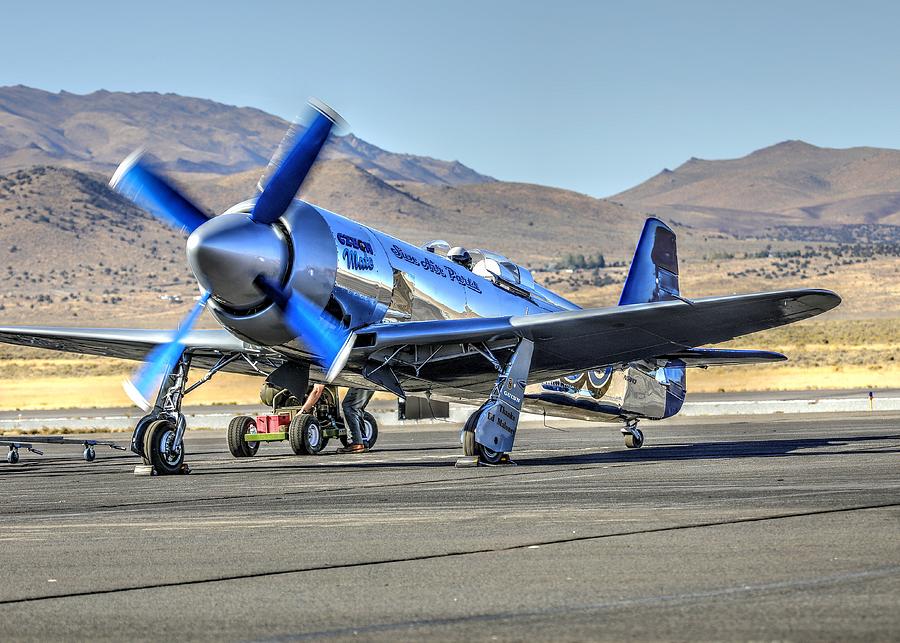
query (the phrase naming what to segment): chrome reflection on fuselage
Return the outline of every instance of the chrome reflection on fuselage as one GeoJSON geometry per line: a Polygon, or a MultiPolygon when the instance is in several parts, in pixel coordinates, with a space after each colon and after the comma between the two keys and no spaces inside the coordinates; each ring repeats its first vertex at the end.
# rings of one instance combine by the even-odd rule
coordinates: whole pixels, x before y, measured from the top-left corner
{"type": "MultiPolygon", "coordinates": [[[[297,200],[282,218],[291,254],[291,266],[286,281],[352,329],[380,322],[519,316],[578,309],[576,305],[534,283],[528,271],[484,250],[482,268],[473,272],[438,253],[423,249],[314,205],[297,200]],[[518,283],[508,283],[517,276],[518,283]]],[[[662,418],[680,401],[673,402],[668,379],[641,368],[615,369],[609,368],[572,374],[552,381],[527,386],[525,409],[532,412],[553,409],[553,414],[608,422],[636,416],[662,418]]],[[[303,355],[306,349],[282,326],[281,317],[271,304],[243,313],[212,304],[212,313],[238,334],[252,340],[279,343],[292,354],[303,355]]],[[[231,208],[228,212],[249,212],[254,204],[252,199],[231,208]]]]}

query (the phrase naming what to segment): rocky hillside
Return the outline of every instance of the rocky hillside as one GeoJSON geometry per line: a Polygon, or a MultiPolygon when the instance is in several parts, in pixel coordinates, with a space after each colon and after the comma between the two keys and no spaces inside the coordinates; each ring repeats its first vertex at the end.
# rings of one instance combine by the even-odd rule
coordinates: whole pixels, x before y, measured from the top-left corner
{"type": "MultiPolygon", "coordinates": [[[[290,124],[282,119],[253,108],[228,106],[213,101],[170,94],[97,91],[83,96],[62,91],[57,94],[22,86],[0,87],[0,172],[37,165],[59,165],[108,173],[129,153],[139,146],[149,149],[167,170],[227,174],[264,167],[290,124]]],[[[324,151],[324,158],[344,159],[382,178],[440,184],[482,183],[493,180],[459,163],[385,151],[352,135],[334,138],[324,151]]]]}
{"type": "Polygon", "coordinates": [[[632,207],[654,211],[693,224],[747,232],[772,225],[797,225],[824,226],[865,223],[900,224],[900,150],[863,147],[844,149],[821,148],[801,141],[787,141],[754,152],[742,158],[727,160],[704,160],[692,158],[674,170],[666,169],[643,183],[612,198],[632,207]]]}

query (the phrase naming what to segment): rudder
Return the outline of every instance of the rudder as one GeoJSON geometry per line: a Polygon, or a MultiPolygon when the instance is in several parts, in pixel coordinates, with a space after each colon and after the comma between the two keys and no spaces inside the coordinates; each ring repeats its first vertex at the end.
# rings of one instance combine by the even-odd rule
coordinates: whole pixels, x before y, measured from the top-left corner
{"type": "Polygon", "coordinates": [[[647,219],[640,237],[618,305],[636,304],[679,299],[678,265],[675,233],[664,223],[655,217],[647,219]]]}

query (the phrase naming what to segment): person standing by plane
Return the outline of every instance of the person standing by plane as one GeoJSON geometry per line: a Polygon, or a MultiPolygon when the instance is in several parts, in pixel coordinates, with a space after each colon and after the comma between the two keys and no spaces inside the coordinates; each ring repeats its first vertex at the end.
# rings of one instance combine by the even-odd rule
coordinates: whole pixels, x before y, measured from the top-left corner
{"type": "Polygon", "coordinates": [[[347,431],[348,446],[337,449],[339,453],[361,453],[366,451],[367,447],[363,441],[362,434],[362,429],[364,422],[364,409],[375,393],[371,390],[353,387],[349,389],[343,398],[342,410],[347,431]]]}

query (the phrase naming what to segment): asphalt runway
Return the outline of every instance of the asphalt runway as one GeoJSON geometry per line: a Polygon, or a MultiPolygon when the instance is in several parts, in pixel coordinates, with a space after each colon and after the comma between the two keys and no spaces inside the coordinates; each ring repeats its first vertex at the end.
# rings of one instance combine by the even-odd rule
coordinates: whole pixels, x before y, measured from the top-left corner
{"type": "Polygon", "coordinates": [[[383,429],[376,450],[360,456],[337,456],[332,445],[321,456],[293,457],[285,444],[263,446],[255,459],[231,459],[221,430],[188,433],[190,476],[134,477],[135,456],[101,449],[94,463],[80,461],[80,450],[49,446],[43,459],[25,452],[19,465],[0,464],[3,503],[0,542],[2,639],[423,640],[895,640],[900,639],[900,413],[862,415],[775,416],[643,423],[647,442],[642,450],[626,450],[615,427],[567,423],[521,427],[514,456],[517,466],[454,468],[459,451],[457,430],[447,426],[383,429]]]}

